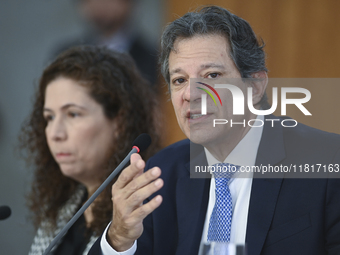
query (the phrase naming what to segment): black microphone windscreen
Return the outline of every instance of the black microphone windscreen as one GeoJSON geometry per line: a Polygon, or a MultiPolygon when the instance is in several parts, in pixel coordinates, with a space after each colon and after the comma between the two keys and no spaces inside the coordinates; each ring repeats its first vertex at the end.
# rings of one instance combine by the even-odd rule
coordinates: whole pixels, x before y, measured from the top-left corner
{"type": "Polygon", "coordinates": [[[151,143],[151,139],[150,135],[149,135],[145,133],[144,133],[140,135],[135,139],[134,143],[133,141],[133,146],[137,146],[140,150],[140,152],[144,151],[145,150],[149,147],[151,143]]]}
{"type": "Polygon", "coordinates": [[[3,220],[7,218],[11,215],[11,211],[10,207],[6,206],[0,206],[0,220],[3,220]]]}

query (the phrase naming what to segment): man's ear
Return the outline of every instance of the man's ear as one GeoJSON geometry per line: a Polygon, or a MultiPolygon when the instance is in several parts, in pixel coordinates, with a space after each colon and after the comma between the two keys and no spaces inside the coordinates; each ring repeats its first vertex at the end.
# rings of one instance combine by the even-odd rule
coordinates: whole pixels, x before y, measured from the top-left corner
{"type": "Polygon", "coordinates": [[[267,72],[263,71],[261,71],[252,74],[252,82],[251,82],[253,90],[253,94],[252,97],[253,101],[253,105],[257,105],[261,100],[264,94],[268,83],[268,79],[267,72]]]}

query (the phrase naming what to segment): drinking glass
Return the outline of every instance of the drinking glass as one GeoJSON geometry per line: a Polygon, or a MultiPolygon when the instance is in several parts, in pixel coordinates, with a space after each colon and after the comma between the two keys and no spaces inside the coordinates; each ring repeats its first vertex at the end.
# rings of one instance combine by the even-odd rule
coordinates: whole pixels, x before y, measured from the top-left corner
{"type": "Polygon", "coordinates": [[[220,242],[210,242],[205,244],[204,245],[202,255],[247,255],[246,246],[247,245],[241,244],[228,243],[220,242]]]}

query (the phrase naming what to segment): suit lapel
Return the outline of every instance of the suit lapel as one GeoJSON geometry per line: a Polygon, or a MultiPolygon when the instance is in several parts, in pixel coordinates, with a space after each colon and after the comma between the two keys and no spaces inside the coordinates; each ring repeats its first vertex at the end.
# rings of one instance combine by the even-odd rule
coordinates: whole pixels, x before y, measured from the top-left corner
{"type": "MultiPolygon", "coordinates": [[[[182,171],[177,181],[176,192],[176,200],[177,208],[179,240],[177,254],[198,254],[199,246],[201,239],[209,197],[210,179],[190,178],[190,166],[198,165],[203,166],[207,165],[205,154],[203,148],[200,152],[185,165],[186,171],[182,171]]],[[[281,186],[283,176],[275,179],[264,179],[254,178],[252,186],[249,208],[246,238],[246,242],[248,246],[248,251],[249,255],[259,255],[263,247],[274,213],[277,200],[281,186]]],[[[274,165],[281,161],[285,158],[283,135],[283,128],[280,126],[274,128],[270,127],[271,123],[267,123],[264,128],[262,137],[257,154],[256,165],[274,165]]]]}
{"type": "Polygon", "coordinates": [[[186,171],[182,171],[180,176],[177,181],[176,192],[176,200],[177,208],[179,240],[177,252],[176,254],[198,254],[206,213],[209,197],[210,179],[202,178],[190,178],[190,166],[200,165],[201,166],[207,165],[205,154],[203,148],[202,151],[193,159],[185,164],[186,171]]]}
{"type": "MultiPolygon", "coordinates": [[[[249,255],[259,255],[262,249],[272,221],[276,204],[281,186],[283,174],[277,178],[267,179],[254,178],[252,185],[248,216],[246,238],[246,242],[248,246],[248,251],[249,255]]],[[[273,128],[269,124],[264,126],[262,138],[259,147],[256,161],[256,165],[266,165],[270,164],[272,166],[283,160],[285,156],[283,136],[283,128],[280,126],[273,128]]]]}

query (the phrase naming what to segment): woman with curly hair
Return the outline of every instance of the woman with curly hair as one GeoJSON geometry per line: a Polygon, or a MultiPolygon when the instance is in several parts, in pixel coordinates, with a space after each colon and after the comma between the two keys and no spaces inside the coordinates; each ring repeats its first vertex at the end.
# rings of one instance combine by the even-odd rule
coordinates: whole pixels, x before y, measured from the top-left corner
{"type": "MultiPolygon", "coordinates": [[[[142,157],[148,158],[159,149],[159,141],[158,126],[155,116],[156,102],[155,96],[137,70],[131,58],[124,54],[116,53],[106,49],[93,46],[81,46],[69,50],[63,53],[43,71],[36,94],[33,111],[29,118],[23,126],[20,138],[21,146],[27,149],[27,159],[35,165],[34,179],[29,197],[29,206],[33,214],[34,222],[37,232],[29,254],[35,255],[42,254],[52,240],[82,205],[86,201],[127,154],[131,149],[131,144],[140,133],[149,133],[152,138],[152,144],[142,157]]],[[[111,184],[106,189],[85,212],[83,216],[74,224],[61,241],[53,250],[53,255],[64,254],[86,254],[98,236],[102,233],[112,216],[111,184]]]]}

